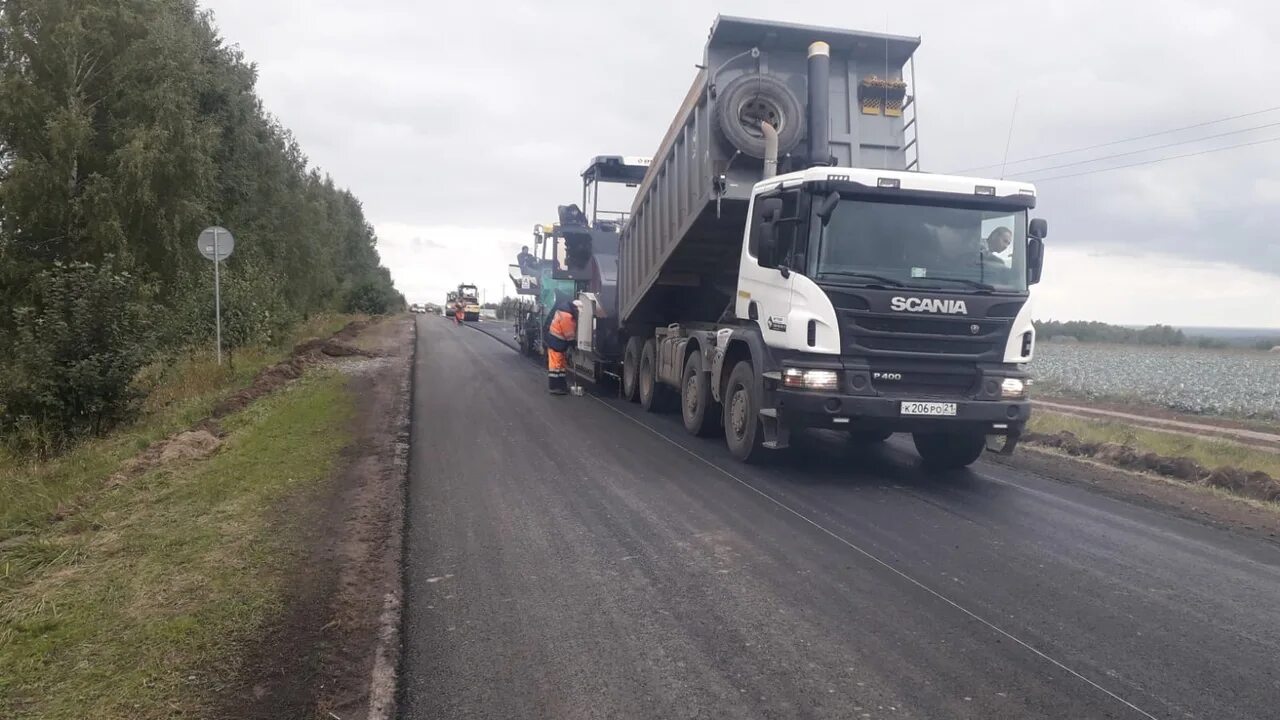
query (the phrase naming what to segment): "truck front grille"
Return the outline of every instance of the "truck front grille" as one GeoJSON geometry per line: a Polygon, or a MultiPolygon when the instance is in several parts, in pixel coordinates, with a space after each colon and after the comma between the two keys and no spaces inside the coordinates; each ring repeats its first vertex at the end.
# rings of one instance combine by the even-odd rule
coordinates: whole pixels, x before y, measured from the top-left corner
{"type": "Polygon", "coordinates": [[[945,369],[920,369],[891,365],[872,365],[872,386],[879,394],[894,397],[926,398],[960,398],[971,397],[976,393],[979,374],[974,366],[958,366],[945,369]]]}
{"type": "Polygon", "coordinates": [[[935,357],[990,362],[1001,362],[1011,323],[1007,318],[915,317],[843,309],[836,311],[840,314],[843,353],[871,357],[889,357],[910,358],[935,357]]]}
{"type": "Polygon", "coordinates": [[[862,342],[863,347],[879,350],[915,353],[938,353],[952,355],[979,355],[989,352],[993,346],[991,342],[978,343],[950,340],[946,340],[906,337],[863,337],[862,342]]]}

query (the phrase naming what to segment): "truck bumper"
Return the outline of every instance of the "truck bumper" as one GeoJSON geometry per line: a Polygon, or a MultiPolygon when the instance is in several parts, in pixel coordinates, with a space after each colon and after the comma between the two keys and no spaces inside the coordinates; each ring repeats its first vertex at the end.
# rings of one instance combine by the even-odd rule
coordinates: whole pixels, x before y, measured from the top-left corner
{"type": "Polygon", "coordinates": [[[980,401],[968,399],[937,398],[875,397],[780,389],[775,391],[775,405],[780,419],[791,427],[846,429],[889,430],[896,432],[982,432],[995,435],[1020,435],[1031,414],[1030,400],[1002,401],[980,401]],[[923,416],[903,415],[901,411],[902,402],[916,401],[956,403],[955,416],[923,416]]]}

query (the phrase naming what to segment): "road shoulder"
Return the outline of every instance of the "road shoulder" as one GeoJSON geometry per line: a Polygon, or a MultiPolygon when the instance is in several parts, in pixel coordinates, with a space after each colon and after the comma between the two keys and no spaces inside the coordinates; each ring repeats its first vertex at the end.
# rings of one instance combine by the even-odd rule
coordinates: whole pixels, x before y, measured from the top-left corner
{"type": "Polygon", "coordinates": [[[1051,449],[1022,445],[1013,456],[987,455],[996,464],[1070,484],[1082,486],[1104,495],[1154,508],[1203,524],[1237,531],[1280,544],[1280,508],[1276,504],[1246,499],[1215,489],[1152,474],[1123,470],[1090,459],[1074,457],[1051,449]]]}
{"type": "Polygon", "coordinates": [[[348,438],[322,492],[295,498],[275,510],[283,525],[297,532],[303,549],[283,584],[289,589],[282,611],[254,645],[241,670],[237,691],[228,695],[221,716],[241,718],[319,717],[346,720],[383,720],[394,715],[395,673],[398,664],[401,591],[401,542],[408,449],[408,432],[415,325],[412,316],[398,316],[362,328],[345,336],[330,366],[343,376],[343,388],[352,405],[347,424],[348,438]]]}
{"type": "Polygon", "coordinates": [[[396,674],[399,662],[402,591],[402,537],[404,525],[413,369],[417,323],[412,315],[391,320],[359,336],[356,344],[376,357],[347,362],[345,372],[349,373],[348,389],[357,400],[353,423],[354,441],[345,452],[339,483],[331,500],[328,525],[341,531],[329,535],[328,550],[336,555],[339,564],[338,579],[327,625],[334,631],[324,646],[321,683],[317,690],[317,708],[322,716],[354,720],[383,720],[395,714],[396,674]]]}

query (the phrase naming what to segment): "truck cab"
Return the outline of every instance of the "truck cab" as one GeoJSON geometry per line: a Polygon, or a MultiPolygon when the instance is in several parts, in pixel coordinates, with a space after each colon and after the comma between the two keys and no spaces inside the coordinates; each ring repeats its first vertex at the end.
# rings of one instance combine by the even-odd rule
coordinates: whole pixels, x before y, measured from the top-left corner
{"type": "Polygon", "coordinates": [[[1010,451],[1029,417],[1028,376],[1021,366],[1032,360],[1034,345],[1028,290],[1040,277],[1046,223],[1029,217],[1037,199],[1034,187],[1025,183],[863,168],[816,167],[756,183],[742,242],[734,314],[738,321],[757,331],[767,358],[757,358],[778,381],[764,383],[761,406],[775,411],[786,427],[833,427],[874,436],[897,432],[949,435],[947,444],[972,448],[988,435],[1003,436],[1010,451]]]}

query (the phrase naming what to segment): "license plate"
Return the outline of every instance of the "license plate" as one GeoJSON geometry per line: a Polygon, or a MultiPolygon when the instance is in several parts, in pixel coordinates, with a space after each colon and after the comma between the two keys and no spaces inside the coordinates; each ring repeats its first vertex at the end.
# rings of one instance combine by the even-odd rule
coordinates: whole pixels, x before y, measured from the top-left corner
{"type": "Polygon", "coordinates": [[[957,403],[930,402],[909,402],[905,401],[901,403],[900,411],[902,415],[925,416],[955,416],[957,413],[957,403]]]}

